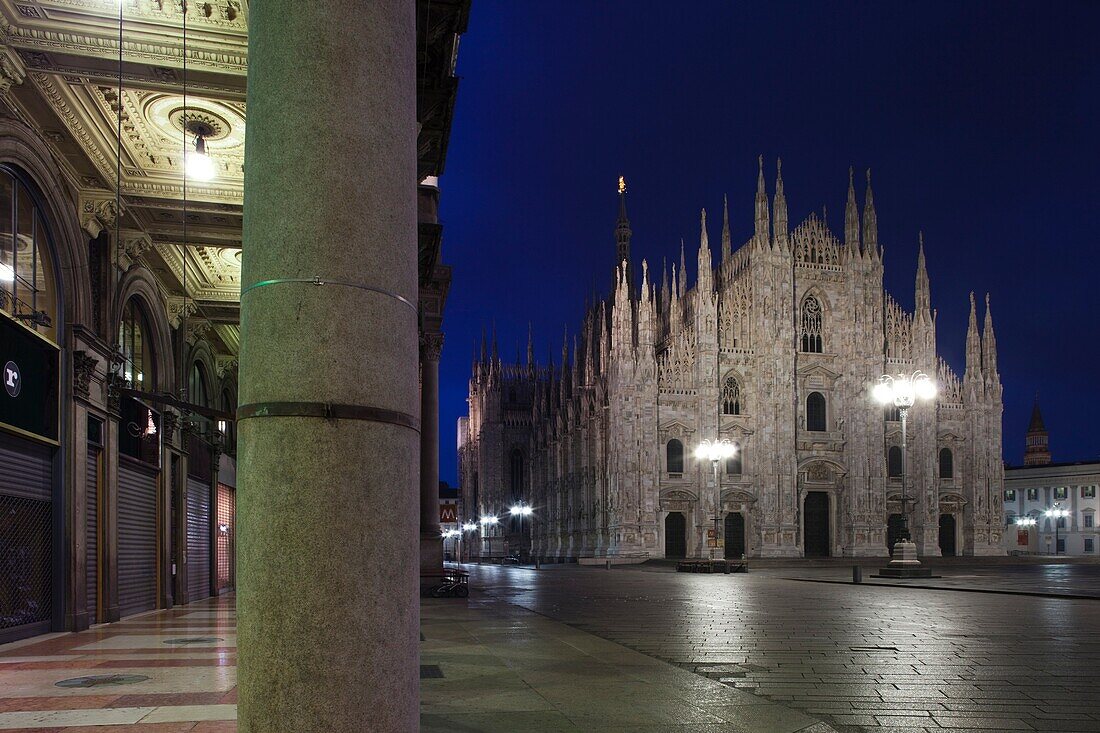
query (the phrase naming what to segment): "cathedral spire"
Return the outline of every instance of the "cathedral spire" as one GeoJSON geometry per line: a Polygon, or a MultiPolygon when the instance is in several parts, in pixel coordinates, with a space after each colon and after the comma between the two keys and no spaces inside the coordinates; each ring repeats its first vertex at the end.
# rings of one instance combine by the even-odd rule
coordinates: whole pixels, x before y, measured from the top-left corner
{"type": "Polygon", "coordinates": [[[773,231],[777,246],[784,250],[788,249],[788,215],[781,170],[782,163],[781,158],[777,158],[776,168],[777,172],[774,200],[774,220],[773,231]]]}
{"type": "Polygon", "coordinates": [[[660,302],[662,310],[667,310],[670,297],[670,291],[668,270],[667,263],[667,258],[662,258],[662,274],[661,297],[661,301],[660,302]]]}
{"type": "Polygon", "coordinates": [[[758,245],[762,246],[770,244],[770,234],[769,209],[763,167],[763,154],[758,157],[758,176],[755,206],[755,228],[754,232],[758,245]]]}
{"type": "Polygon", "coordinates": [[[729,220],[728,202],[725,193],[723,196],[723,221],[721,245],[721,262],[725,262],[731,255],[732,247],[729,220]]]}
{"type": "Polygon", "coordinates": [[[698,271],[697,286],[700,295],[709,295],[713,289],[713,282],[712,261],[706,222],[706,211],[704,207],[701,212],[701,220],[700,241],[697,260],[698,271]]]}
{"type": "Polygon", "coordinates": [[[527,365],[529,368],[533,368],[535,364],[533,341],[533,331],[531,322],[529,322],[529,329],[527,347],[527,365]]]}
{"type": "Polygon", "coordinates": [[[877,220],[871,184],[871,171],[868,167],[866,173],[867,185],[865,197],[863,220],[863,239],[864,255],[874,258],[878,256],[879,250],[877,220]]]}
{"type": "Polygon", "coordinates": [[[487,339],[486,330],[483,324],[480,351],[480,363],[486,364],[488,360],[487,353],[487,339]]]}
{"type": "Polygon", "coordinates": [[[617,247],[617,264],[626,261],[626,275],[628,286],[632,283],[632,273],[630,265],[631,258],[630,253],[630,244],[632,232],[627,214],[626,203],[627,190],[624,176],[620,176],[618,180],[619,206],[619,213],[615,232],[617,247]]]}
{"type": "Polygon", "coordinates": [[[677,280],[677,294],[678,298],[682,299],[688,287],[688,283],[684,242],[681,237],[680,266],[679,276],[677,280]]]}
{"type": "Polygon", "coordinates": [[[845,215],[845,243],[851,255],[858,255],[860,247],[859,236],[860,224],[853,179],[853,168],[850,166],[845,215]]]}
{"type": "Polygon", "coordinates": [[[986,379],[995,382],[999,381],[999,375],[997,365],[997,350],[990,304],[990,297],[988,292],[985,297],[985,313],[984,328],[982,338],[982,360],[983,374],[986,379]]]}
{"type": "Polygon", "coordinates": [[[978,330],[974,292],[970,292],[970,310],[966,344],[966,369],[964,377],[968,382],[976,379],[980,381],[981,369],[981,344],[978,330]]]}
{"type": "Polygon", "coordinates": [[[915,283],[915,317],[920,320],[931,321],[930,295],[930,287],[926,267],[926,262],[923,244],[923,232],[919,232],[919,245],[917,269],[915,283]]]}

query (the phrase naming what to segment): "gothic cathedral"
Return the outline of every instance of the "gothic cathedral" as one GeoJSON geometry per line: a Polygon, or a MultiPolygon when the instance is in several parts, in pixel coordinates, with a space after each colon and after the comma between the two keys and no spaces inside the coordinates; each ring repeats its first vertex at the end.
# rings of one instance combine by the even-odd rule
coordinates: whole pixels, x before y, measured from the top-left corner
{"type": "Polygon", "coordinates": [[[972,293],[963,378],[936,354],[936,324],[922,242],[917,260],[914,313],[904,309],[883,289],[883,260],[869,175],[861,218],[850,174],[842,242],[815,213],[790,229],[780,165],[770,206],[761,161],[752,238],[734,251],[725,209],[719,266],[712,266],[705,211],[702,216],[695,286],[689,287],[685,256],[656,282],[643,260],[639,277],[631,260],[625,186],[620,179],[616,282],[609,299],[589,305],[578,336],[563,344],[560,364],[537,365],[529,343],[526,363],[507,363],[483,344],[469,383],[469,415],[459,421],[459,459],[465,522],[500,515],[498,524],[481,523],[470,544],[472,557],[535,556],[546,560],[708,557],[884,556],[902,515],[902,466],[906,466],[908,523],[920,554],[1001,555],[1003,464],[1001,454],[1002,392],[988,295],[981,333],[972,293]],[[920,371],[936,380],[939,396],[909,411],[905,462],[896,408],[882,409],[869,394],[880,375],[920,371]],[[699,443],[727,439],[737,451],[717,466],[694,457],[699,443]],[[510,517],[507,510],[518,502],[533,506],[533,516],[510,517]]]}

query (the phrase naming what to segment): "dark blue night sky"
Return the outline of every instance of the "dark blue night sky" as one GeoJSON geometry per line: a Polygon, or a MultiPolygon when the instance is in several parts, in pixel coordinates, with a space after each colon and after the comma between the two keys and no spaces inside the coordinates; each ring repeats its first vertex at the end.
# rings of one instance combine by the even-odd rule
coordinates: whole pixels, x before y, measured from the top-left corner
{"type": "Polygon", "coordinates": [[[907,309],[912,307],[918,232],[924,233],[934,308],[938,309],[938,350],[962,375],[969,292],[991,295],[1005,395],[1004,456],[1011,465],[1020,463],[1031,404],[1038,391],[1055,461],[1100,459],[1100,435],[1093,426],[1100,401],[1096,281],[1099,270],[1100,56],[1094,35],[1100,24],[1100,3],[902,3],[554,2],[476,0],[459,55],[460,88],[441,195],[445,260],[455,268],[446,314],[441,393],[441,479],[456,483],[456,419],[463,415],[474,340],[495,323],[502,356],[511,360],[525,345],[530,321],[539,358],[560,358],[563,327],[578,327],[586,297],[595,286],[605,293],[613,277],[617,175],[628,178],[634,256],[655,266],[678,257],[680,237],[686,242],[692,284],[700,207],[708,208],[712,247],[719,246],[722,196],[728,193],[734,246],[751,236],[757,155],[765,155],[771,195],[776,155],[781,157],[792,226],[826,205],[831,229],[841,236],[848,167],[857,168],[857,194],[862,208],[862,169],[872,167],[881,241],[886,249],[886,287],[907,309]]]}

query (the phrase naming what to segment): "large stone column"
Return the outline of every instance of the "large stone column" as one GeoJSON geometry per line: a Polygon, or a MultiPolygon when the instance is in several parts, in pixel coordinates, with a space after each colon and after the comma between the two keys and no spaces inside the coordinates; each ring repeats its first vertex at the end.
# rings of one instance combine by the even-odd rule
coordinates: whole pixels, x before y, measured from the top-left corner
{"type": "Polygon", "coordinates": [[[429,586],[436,585],[442,573],[443,555],[439,517],[439,364],[443,339],[442,333],[421,335],[421,410],[422,428],[420,444],[420,573],[422,590],[429,586]]]}
{"type": "Polygon", "coordinates": [[[242,733],[321,733],[414,731],[418,721],[418,469],[416,152],[414,3],[403,0],[332,0],[322,3],[267,0],[250,6],[248,107],[239,399],[238,565],[239,729],[242,733]]]}

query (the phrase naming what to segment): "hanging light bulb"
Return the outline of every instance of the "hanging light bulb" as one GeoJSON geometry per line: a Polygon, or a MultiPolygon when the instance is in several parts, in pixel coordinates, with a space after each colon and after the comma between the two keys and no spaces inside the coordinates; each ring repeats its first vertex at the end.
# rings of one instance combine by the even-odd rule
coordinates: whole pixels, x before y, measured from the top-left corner
{"type": "Polygon", "coordinates": [[[206,152],[205,137],[201,134],[197,134],[195,141],[195,151],[186,155],[186,173],[189,178],[201,181],[209,181],[215,177],[215,167],[213,161],[206,152]]]}

